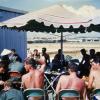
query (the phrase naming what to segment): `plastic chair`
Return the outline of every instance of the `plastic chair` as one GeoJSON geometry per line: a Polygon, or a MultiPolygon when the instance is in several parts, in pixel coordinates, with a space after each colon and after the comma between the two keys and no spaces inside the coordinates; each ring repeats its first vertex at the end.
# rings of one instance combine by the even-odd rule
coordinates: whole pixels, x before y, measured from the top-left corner
{"type": "Polygon", "coordinates": [[[37,88],[30,88],[25,90],[24,91],[24,96],[28,98],[31,97],[44,97],[44,100],[45,100],[45,91],[43,89],[37,88]]]}
{"type": "Polygon", "coordinates": [[[64,97],[67,98],[78,98],[78,100],[80,100],[80,93],[78,91],[71,89],[62,89],[59,93],[59,100],[64,97]]]}
{"type": "Polygon", "coordinates": [[[100,89],[95,89],[94,91],[93,89],[91,96],[91,100],[96,100],[100,100],[100,93],[100,89]],[[98,98],[99,98],[99,99],[98,99],[98,98]]]}

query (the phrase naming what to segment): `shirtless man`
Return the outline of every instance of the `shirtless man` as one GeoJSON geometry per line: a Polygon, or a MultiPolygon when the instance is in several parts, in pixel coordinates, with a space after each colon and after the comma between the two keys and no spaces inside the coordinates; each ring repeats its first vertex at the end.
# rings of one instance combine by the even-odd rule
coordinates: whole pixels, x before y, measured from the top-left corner
{"type": "MultiPolygon", "coordinates": [[[[70,75],[65,76],[67,75],[62,75],[59,80],[56,88],[56,94],[59,94],[59,91],[63,89],[74,89],[80,92],[81,97],[83,98],[83,94],[85,85],[83,80],[77,77],[76,72],[76,65],[74,63],[70,63],[72,64],[69,64],[69,70],[68,70],[70,75]]],[[[66,98],[61,98],[64,100],[77,100],[77,98],[70,98],[72,99],[66,98]]]]}
{"type": "Polygon", "coordinates": [[[99,79],[100,75],[100,57],[96,57],[98,58],[95,58],[91,64],[92,68],[91,66],[91,69],[89,77],[88,88],[91,89],[93,88],[96,89],[100,88],[100,82],[99,84],[100,80],[100,77],[99,79]]]}
{"type": "MultiPolygon", "coordinates": [[[[32,58],[30,58],[25,61],[25,66],[24,66],[26,70],[27,73],[28,71],[28,73],[22,76],[22,85],[24,89],[31,88],[43,88],[44,84],[44,72],[40,70],[36,69],[36,61],[32,58]]],[[[41,100],[38,98],[32,98],[29,100],[41,100]]],[[[45,66],[45,60],[44,63],[42,61],[42,66],[45,66]]]]}

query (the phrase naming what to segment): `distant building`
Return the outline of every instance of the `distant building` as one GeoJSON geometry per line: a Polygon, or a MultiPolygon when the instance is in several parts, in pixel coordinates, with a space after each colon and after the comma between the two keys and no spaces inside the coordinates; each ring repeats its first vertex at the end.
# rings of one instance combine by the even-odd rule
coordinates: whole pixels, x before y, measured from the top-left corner
{"type": "MultiPolygon", "coordinates": [[[[56,43],[61,42],[61,34],[60,33],[56,33],[50,34],[52,33],[48,33],[42,32],[44,33],[38,32],[39,33],[35,32],[28,32],[27,35],[27,42],[30,43],[56,43]]],[[[85,34],[87,33],[81,34],[77,34],[77,35],[73,33],[64,32],[63,35],[63,42],[100,42],[100,36],[99,35],[100,33],[93,32],[91,33],[85,34]]]]}
{"type": "MultiPolygon", "coordinates": [[[[17,52],[21,57],[23,60],[26,56],[27,48],[27,42],[26,33],[24,32],[20,32],[13,30],[5,29],[1,29],[0,27],[0,53],[4,48],[9,49],[14,49],[12,48],[16,49],[17,52]]],[[[22,15],[28,12],[24,11],[23,11],[10,8],[0,6],[0,22],[5,21],[12,18],[22,15]]]]}

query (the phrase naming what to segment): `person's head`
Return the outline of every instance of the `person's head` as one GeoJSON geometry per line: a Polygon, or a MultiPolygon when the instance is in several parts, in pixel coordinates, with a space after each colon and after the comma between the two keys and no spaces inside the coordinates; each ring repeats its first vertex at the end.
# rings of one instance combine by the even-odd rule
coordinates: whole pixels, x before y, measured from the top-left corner
{"type": "Polygon", "coordinates": [[[89,50],[90,54],[91,55],[95,55],[95,49],[91,49],[89,50]]]}
{"type": "Polygon", "coordinates": [[[9,80],[5,81],[4,86],[4,90],[6,90],[6,91],[12,88],[13,88],[13,82],[8,79],[9,80]]]}
{"type": "Polygon", "coordinates": [[[11,49],[12,54],[15,54],[16,52],[16,50],[15,49],[11,49]]]}
{"type": "Polygon", "coordinates": [[[27,58],[24,63],[24,66],[27,72],[31,69],[36,69],[37,63],[33,58],[27,58]]]}
{"type": "Polygon", "coordinates": [[[95,57],[91,63],[91,65],[93,69],[97,69],[100,68],[100,57],[96,57],[96,59],[95,57]]]}
{"type": "Polygon", "coordinates": [[[0,73],[5,73],[6,68],[4,62],[2,61],[0,61],[0,73]]]}
{"type": "Polygon", "coordinates": [[[81,49],[80,51],[82,55],[85,55],[86,54],[86,50],[85,49],[81,49]]]}
{"type": "Polygon", "coordinates": [[[62,52],[62,50],[60,49],[58,49],[58,54],[61,54],[62,52]]]}
{"type": "Polygon", "coordinates": [[[34,49],[34,54],[38,54],[38,50],[36,49],[34,49]]]}
{"type": "Polygon", "coordinates": [[[42,53],[45,53],[46,52],[46,48],[44,46],[42,49],[42,53]]]}
{"type": "Polygon", "coordinates": [[[68,69],[69,73],[74,73],[72,72],[76,73],[77,71],[77,69],[78,65],[73,62],[70,62],[68,65],[68,69]]]}

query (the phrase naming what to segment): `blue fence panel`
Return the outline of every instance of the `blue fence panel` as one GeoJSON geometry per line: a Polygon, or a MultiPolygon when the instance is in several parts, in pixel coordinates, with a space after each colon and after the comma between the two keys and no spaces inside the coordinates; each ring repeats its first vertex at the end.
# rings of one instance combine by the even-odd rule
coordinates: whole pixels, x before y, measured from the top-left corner
{"type": "MultiPolygon", "coordinates": [[[[1,29],[0,27],[0,53],[3,49],[7,48],[5,49],[16,49],[17,52],[21,57],[23,60],[26,56],[27,52],[27,42],[26,33],[24,32],[20,32],[13,30],[5,29],[1,29]]],[[[11,12],[10,10],[12,9],[8,8],[8,9],[4,7],[2,8],[4,9],[0,8],[0,22],[10,19],[14,17],[19,16],[24,14],[24,12],[20,13],[19,14],[17,10],[15,10],[13,12],[13,8],[11,12]]]]}
{"type": "Polygon", "coordinates": [[[20,32],[13,30],[12,31],[8,29],[0,29],[0,50],[1,52],[4,48],[9,49],[16,49],[17,52],[21,57],[23,60],[26,56],[27,52],[27,44],[26,33],[24,32],[20,32]]]}

